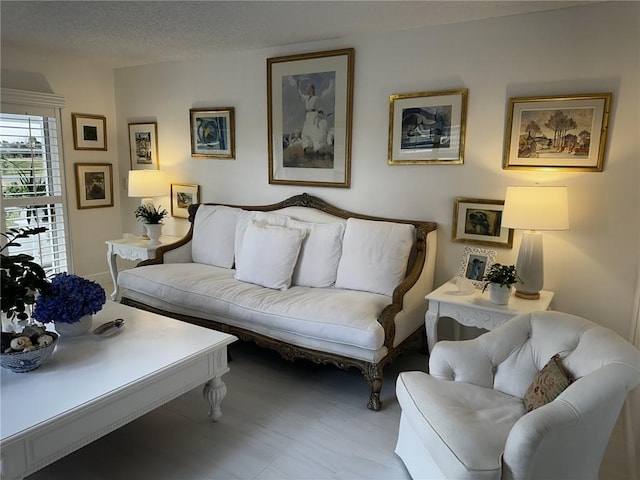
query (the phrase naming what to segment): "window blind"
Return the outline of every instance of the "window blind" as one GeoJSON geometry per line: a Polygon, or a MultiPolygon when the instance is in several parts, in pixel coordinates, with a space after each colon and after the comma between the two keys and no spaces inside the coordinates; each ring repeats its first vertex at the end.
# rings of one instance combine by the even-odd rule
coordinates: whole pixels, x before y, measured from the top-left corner
{"type": "MultiPolygon", "coordinates": [[[[19,240],[21,247],[9,247],[10,254],[25,253],[32,256],[50,274],[68,271],[67,251],[68,247],[67,223],[65,213],[64,176],[59,137],[59,109],[49,108],[50,114],[12,113],[5,113],[4,97],[0,115],[0,154],[1,160],[0,173],[2,192],[0,213],[4,233],[12,228],[25,227],[46,227],[47,231],[39,235],[19,240]]],[[[14,104],[10,110],[19,111],[14,104]]]]}

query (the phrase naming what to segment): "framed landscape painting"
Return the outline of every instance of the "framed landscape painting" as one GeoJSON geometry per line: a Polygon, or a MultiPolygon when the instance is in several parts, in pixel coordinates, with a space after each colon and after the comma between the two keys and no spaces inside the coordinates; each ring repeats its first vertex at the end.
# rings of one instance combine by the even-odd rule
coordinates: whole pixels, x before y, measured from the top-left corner
{"type": "Polygon", "coordinates": [[[200,201],[199,185],[181,184],[171,184],[171,215],[175,217],[184,218],[189,218],[188,207],[193,204],[198,204],[200,201]]]}
{"type": "Polygon", "coordinates": [[[190,109],[191,151],[191,156],[198,158],[210,158],[231,159],[235,158],[234,107],[222,107],[216,108],[190,109]]]}
{"type": "Polygon", "coordinates": [[[503,169],[576,171],[602,171],[606,145],[611,99],[611,93],[550,97],[532,97],[510,98],[509,103],[509,111],[505,143],[503,169]]]}
{"type": "Polygon", "coordinates": [[[354,49],[343,49],[330,51],[271,58],[267,59],[268,131],[269,184],[280,184],[337,187],[350,188],[351,139],[353,87],[354,49]]]}
{"type": "Polygon", "coordinates": [[[74,150],[86,150],[107,151],[106,116],[72,113],[72,121],[74,145],[74,150]]]}
{"type": "Polygon", "coordinates": [[[504,207],[504,201],[466,198],[457,197],[454,202],[454,208],[451,241],[458,242],[512,248],[513,242],[514,230],[502,227],[502,214],[504,207]]]}
{"type": "Polygon", "coordinates": [[[388,164],[395,165],[424,164],[462,164],[464,160],[464,144],[468,89],[390,95],[388,164]]]}
{"type": "Polygon", "coordinates": [[[157,123],[152,122],[150,123],[133,123],[129,124],[129,133],[131,170],[159,169],[158,156],[157,123]]]}
{"type": "Polygon", "coordinates": [[[113,198],[113,189],[112,164],[104,163],[75,163],[75,169],[76,179],[77,205],[78,209],[84,209],[106,207],[110,207],[114,205],[113,198]]]}

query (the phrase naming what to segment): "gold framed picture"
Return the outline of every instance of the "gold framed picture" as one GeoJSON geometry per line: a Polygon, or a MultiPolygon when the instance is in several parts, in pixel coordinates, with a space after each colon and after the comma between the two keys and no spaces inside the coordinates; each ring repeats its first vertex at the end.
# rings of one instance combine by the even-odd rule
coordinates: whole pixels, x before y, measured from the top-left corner
{"type": "Polygon", "coordinates": [[[159,169],[157,130],[157,122],[151,122],[149,123],[129,123],[129,130],[130,156],[132,170],[140,170],[149,169],[154,170],[159,169]]]}
{"type": "Polygon", "coordinates": [[[75,150],[84,150],[107,151],[106,116],[72,113],[73,138],[75,150]]]}
{"type": "Polygon", "coordinates": [[[190,109],[191,153],[191,157],[202,158],[208,158],[231,159],[235,159],[235,142],[234,107],[221,107],[219,108],[206,108],[190,109]]]}
{"type": "Polygon", "coordinates": [[[107,207],[111,207],[114,205],[113,196],[113,187],[112,164],[108,163],[75,163],[77,203],[77,209],[83,209],[107,207]]]}
{"type": "Polygon", "coordinates": [[[502,226],[502,214],[504,207],[504,200],[493,200],[466,198],[456,197],[454,203],[451,241],[481,245],[496,246],[512,248],[513,242],[514,230],[502,226]]]}
{"type": "Polygon", "coordinates": [[[519,97],[509,99],[509,110],[505,140],[503,169],[544,170],[590,172],[601,172],[603,168],[612,93],[544,97],[519,97]]]}
{"type": "Polygon", "coordinates": [[[188,218],[189,216],[188,209],[190,205],[200,203],[200,196],[199,185],[187,184],[171,184],[171,215],[175,217],[184,218],[188,218]]]}

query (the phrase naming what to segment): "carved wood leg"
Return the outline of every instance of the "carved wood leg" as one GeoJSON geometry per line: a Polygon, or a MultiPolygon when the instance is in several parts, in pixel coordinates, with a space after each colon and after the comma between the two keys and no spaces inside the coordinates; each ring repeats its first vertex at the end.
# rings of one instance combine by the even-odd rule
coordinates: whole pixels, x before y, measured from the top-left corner
{"type": "Polygon", "coordinates": [[[227,387],[220,377],[215,377],[206,383],[203,388],[203,397],[209,402],[210,406],[208,414],[209,418],[213,421],[217,421],[222,416],[222,412],[220,406],[227,393],[227,387]]]}
{"type": "Polygon", "coordinates": [[[383,381],[382,369],[376,364],[368,364],[368,371],[365,376],[369,384],[370,392],[369,403],[368,401],[367,408],[378,412],[382,407],[382,403],[380,399],[380,394],[383,381]]]}

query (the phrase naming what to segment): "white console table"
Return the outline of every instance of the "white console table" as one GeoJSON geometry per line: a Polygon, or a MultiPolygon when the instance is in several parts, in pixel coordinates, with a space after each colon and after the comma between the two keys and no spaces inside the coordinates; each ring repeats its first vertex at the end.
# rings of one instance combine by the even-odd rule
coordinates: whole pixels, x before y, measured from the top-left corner
{"type": "Polygon", "coordinates": [[[174,236],[160,236],[160,245],[149,245],[150,240],[140,237],[126,238],[106,241],[107,247],[107,260],[114,286],[114,290],[110,298],[115,301],[118,297],[119,291],[117,280],[118,273],[116,261],[116,256],[129,260],[146,260],[155,258],[157,248],[161,246],[170,244],[177,241],[182,237],[174,236]]]}
{"type": "Polygon", "coordinates": [[[459,324],[492,330],[517,315],[542,310],[548,310],[555,292],[541,290],[539,299],[535,300],[522,299],[512,294],[507,305],[498,305],[489,301],[489,291],[474,290],[471,294],[461,293],[453,280],[444,284],[425,297],[429,303],[425,318],[426,332],[429,352],[431,352],[438,339],[437,328],[440,317],[447,317],[456,320],[459,324]]]}

